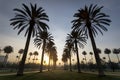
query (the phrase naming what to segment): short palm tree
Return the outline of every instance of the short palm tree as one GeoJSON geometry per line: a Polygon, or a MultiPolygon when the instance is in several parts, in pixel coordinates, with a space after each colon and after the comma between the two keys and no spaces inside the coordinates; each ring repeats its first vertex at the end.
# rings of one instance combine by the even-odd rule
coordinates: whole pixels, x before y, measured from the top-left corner
{"type": "Polygon", "coordinates": [[[94,38],[96,35],[97,33],[98,35],[98,31],[102,34],[103,34],[101,30],[107,31],[107,28],[104,26],[107,25],[109,26],[110,21],[111,22],[108,18],[109,16],[104,13],[101,12],[101,8],[102,10],[103,6],[102,7],[98,7],[97,5],[92,5],[92,4],[88,7],[89,6],[85,6],[84,8],[79,9],[77,13],[74,14],[74,17],[77,18],[72,21],[73,25],[72,27],[74,30],[81,31],[90,37],[93,49],[95,55],[95,59],[98,67],[99,76],[103,76],[105,75],[103,70],[102,67],[100,60],[99,54],[97,53],[97,49],[96,44],[94,38]]]}
{"type": "Polygon", "coordinates": [[[34,54],[32,52],[29,53],[28,64],[29,62],[31,58],[31,56],[34,54]]]}
{"type": "Polygon", "coordinates": [[[93,52],[89,52],[89,53],[91,56],[91,60],[93,63],[93,59],[92,55],[93,57],[93,52]]]}
{"type": "Polygon", "coordinates": [[[21,49],[18,51],[19,55],[19,62],[21,57],[21,56],[24,52],[24,49],[21,49]]]}
{"type": "Polygon", "coordinates": [[[87,65],[87,61],[86,57],[87,53],[88,52],[84,51],[81,53],[85,56],[84,57],[85,60],[87,65]]]}
{"type": "Polygon", "coordinates": [[[104,53],[108,55],[109,60],[110,64],[111,62],[110,56],[111,50],[107,48],[105,48],[104,53]]]}
{"type": "Polygon", "coordinates": [[[41,44],[42,46],[42,50],[41,63],[40,72],[42,72],[43,64],[43,59],[44,61],[43,57],[44,59],[44,54],[46,46],[47,41],[51,40],[52,38],[53,40],[53,36],[51,36],[51,34],[47,31],[43,31],[41,32],[40,32],[37,34],[35,40],[34,38],[34,43],[36,47],[41,48],[41,44]]]}
{"type": "Polygon", "coordinates": [[[41,7],[37,7],[37,4],[33,5],[31,3],[31,7],[30,8],[24,4],[23,5],[22,3],[23,7],[22,9],[15,8],[14,10],[16,13],[15,12],[15,17],[10,20],[11,22],[11,24],[9,25],[15,26],[14,29],[19,29],[18,34],[19,34],[26,28],[25,36],[27,36],[27,38],[26,42],[23,56],[20,65],[19,63],[19,68],[17,74],[18,76],[23,75],[24,67],[25,62],[28,50],[31,37],[32,34],[33,38],[36,34],[38,32],[45,30],[49,28],[48,25],[43,21],[49,21],[48,17],[46,13],[44,13],[44,9],[41,7]]]}
{"type": "Polygon", "coordinates": [[[76,31],[72,31],[70,35],[69,33],[67,38],[69,39],[67,40],[71,40],[71,42],[74,46],[75,51],[77,56],[77,61],[78,73],[82,72],[81,71],[80,66],[79,56],[78,47],[82,48],[83,48],[85,43],[86,43],[86,37],[84,36],[85,35],[80,32],[76,31]],[[78,46],[78,45],[79,45],[80,46],[78,46]]]}
{"type": "Polygon", "coordinates": [[[36,61],[36,55],[37,57],[39,53],[36,51],[34,51],[33,54],[34,55],[33,62],[33,64],[35,59],[36,61]]]}
{"type": "Polygon", "coordinates": [[[119,50],[120,49],[113,49],[113,53],[116,54],[118,61],[119,64],[120,62],[120,60],[118,54],[120,53],[119,50]]]}
{"type": "Polygon", "coordinates": [[[6,67],[8,56],[9,54],[13,52],[13,47],[11,46],[5,46],[3,50],[4,52],[5,54],[6,52],[6,55],[4,59],[4,67],[6,67]]]}

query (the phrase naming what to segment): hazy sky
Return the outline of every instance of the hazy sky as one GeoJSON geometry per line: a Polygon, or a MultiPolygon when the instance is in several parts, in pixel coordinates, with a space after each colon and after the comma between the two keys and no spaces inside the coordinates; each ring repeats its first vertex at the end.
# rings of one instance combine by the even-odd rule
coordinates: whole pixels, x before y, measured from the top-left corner
{"type": "MultiPolygon", "coordinates": [[[[73,16],[77,11],[78,9],[82,8],[86,5],[94,4],[98,4],[98,6],[103,6],[105,7],[101,10],[110,16],[111,21],[112,21],[110,26],[105,26],[108,27],[108,32],[104,32],[104,34],[103,36],[100,34],[95,38],[97,46],[98,47],[103,50],[102,51],[101,57],[104,56],[108,56],[106,55],[102,55],[104,54],[103,51],[105,48],[109,48],[111,49],[116,48],[120,48],[120,27],[120,15],[119,17],[120,11],[120,0],[0,0],[0,48],[2,48],[5,46],[10,45],[14,47],[14,53],[12,53],[10,57],[18,55],[18,53],[17,53],[19,49],[24,48],[26,40],[26,39],[24,36],[24,31],[18,36],[17,34],[18,30],[13,30],[13,26],[10,26],[10,22],[9,20],[14,17],[15,13],[14,15],[13,9],[16,8],[20,8],[22,7],[22,3],[24,3],[30,6],[29,2],[30,3],[37,3],[38,8],[39,7],[43,7],[45,10],[45,11],[49,17],[50,21],[46,24],[48,24],[50,28],[50,31],[54,37],[57,48],[59,59],[60,61],[65,41],[67,35],[71,30],[71,26],[72,26],[71,22],[74,18],[73,16]]],[[[87,44],[84,49],[79,49],[81,50],[78,52],[82,52],[84,50],[86,50],[88,52],[92,51],[91,44],[89,40],[88,39],[87,44]]],[[[31,39],[31,43],[29,49],[29,53],[30,51],[32,52],[36,50],[38,50],[34,47],[33,43],[33,39],[31,39]]],[[[112,60],[116,60],[116,55],[114,58],[111,54],[112,60]]],[[[41,50],[39,50],[40,55],[41,54],[41,50]]],[[[90,55],[86,56],[89,57],[89,56],[90,55]]],[[[82,56],[81,54],[79,55],[82,56]]],[[[79,57],[82,58],[84,57],[79,57]]]]}

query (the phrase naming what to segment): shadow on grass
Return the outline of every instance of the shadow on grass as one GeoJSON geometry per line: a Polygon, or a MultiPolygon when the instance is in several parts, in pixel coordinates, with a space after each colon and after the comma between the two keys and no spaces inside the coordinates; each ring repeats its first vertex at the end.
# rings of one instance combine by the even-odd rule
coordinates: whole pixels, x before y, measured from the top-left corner
{"type": "Polygon", "coordinates": [[[52,71],[48,72],[38,73],[39,72],[35,73],[26,74],[23,76],[14,76],[16,75],[8,76],[2,76],[1,75],[0,80],[120,80],[120,77],[111,76],[99,77],[98,76],[94,74],[82,73],[73,72],[65,71],[52,71]]]}

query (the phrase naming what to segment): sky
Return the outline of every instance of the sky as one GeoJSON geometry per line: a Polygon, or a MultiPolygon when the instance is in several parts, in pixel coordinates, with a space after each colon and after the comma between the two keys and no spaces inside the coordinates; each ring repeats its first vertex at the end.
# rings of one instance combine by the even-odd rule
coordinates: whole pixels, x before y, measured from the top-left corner
{"type": "MultiPolygon", "coordinates": [[[[99,55],[102,57],[105,56],[107,59],[107,55],[104,54],[104,49],[107,48],[108,48],[112,50],[114,48],[120,48],[120,35],[119,37],[120,31],[120,16],[119,18],[120,10],[120,0],[10,0],[8,3],[8,0],[0,0],[0,48],[2,48],[2,50],[5,46],[10,45],[14,48],[14,52],[9,55],[9,60],[15,61],[15,56],[18,55],[18,50],[22,48],[24,49],[25,44],[26,40],[26,37],[24,37],[24,31],[19,35],[17,35],[18,30],[13,30],[13,26],[10,26],[10,22],[9,20],[15,16],[13,9],[16,8],[22,8],[22,3],[26,4],[26,5],[30,6],[30,3],[35,4],[36,2],[38,7],[43,7],[43,8],[49,17],[50,22],[47,22],[50,28],[50,32],[51,32],[54,38],[55,43],[57,48],[58,56],[59,58],[58,63],[61,62],[61,58],[63,53],[63,50],[67,34],[70,33],[72,24],[71,25],[71,21],[75,18],[73,16],[77,11],[79,9],[84,8],[85,5],[89,6],[91,4],[96,4],[99,6],[104,6],[103,10],[101,11],[109,15],[112,22],[111,21],[110,26],[105,26],[109,29],[108,30],[107,32],[102,32],[105,34],[103,35],[99,34],[95,39],[97,47],[101,49],[102,51],[103,52],[99,55]]],[[[83,50],[87,51],[88,55],[87,54],[88,59],[90,59],[89,54],[90,51],[94,51],[92,49],[90,40],[88,39],[86,44],[83,49],[79,49],[79,54],[81,60],[83,57],[81,53],[83,50]]],[[[29,49],[29,52],[34,52],[36,49],[40,54],[39,53],[39,58],[40,60],[41,53],[42,51],[37,49],[34,45],[33,42],[34,37],[33,39],[32,37],[29,49]]],[[[117,61],[116,56],[113,55],[113,53],[111,53],[111,58],[113,61],[117,61]]],[[[5,55],[2,51],[0,54],[3,55],[5,55]]],[[[74,57],[72,58],[75,58],[75,55],[73,55],[74,57]]],[[[119,56],[120,58],[120,53],[119,56]]],[[[46,56],[45,58],[47,58],[46,56]]]]}

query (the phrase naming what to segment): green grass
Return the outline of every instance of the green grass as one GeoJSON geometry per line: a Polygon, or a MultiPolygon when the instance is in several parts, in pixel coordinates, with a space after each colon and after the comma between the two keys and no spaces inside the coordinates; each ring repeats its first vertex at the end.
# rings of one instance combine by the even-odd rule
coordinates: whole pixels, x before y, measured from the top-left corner
{"type": "Polygon", "coordinates": [[[19,76],[19,77],[14,75],[10,76],[2,76],[1,75],[0,80],[120,80],[120,77],[111,76],[101,77],[97,77],[99,76],[92,74],[80,73],[65,71],[52,71],[50,72],[38,73],[34,73],[26,74],[23,76],[19,76]]]}

